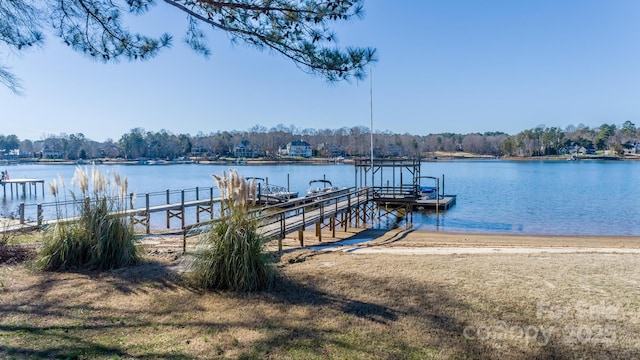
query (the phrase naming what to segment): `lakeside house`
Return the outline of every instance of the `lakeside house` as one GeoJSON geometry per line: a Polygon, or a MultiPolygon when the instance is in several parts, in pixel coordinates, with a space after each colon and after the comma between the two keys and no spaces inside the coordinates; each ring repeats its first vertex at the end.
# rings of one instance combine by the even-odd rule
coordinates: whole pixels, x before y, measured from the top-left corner
{"type": "Polygon", "coordinates": [[[587,147],[574,144],[573,146],[563,147],[562,147],[558,150],[558,154],[563,155],[594,155],[596,154],[596,150],[594,146],[592,145],[588,145],[587,147]]]}
{"type": "Polygon", "coordinates": [[[321,156],[335,158],[339,157],[343,157],[346,155],[344,150],[343,150],[336,145],[335,144],[319,143],[317,147],[318,154],[321,156]]]}
{"type": "Polygon", "coordinates": [[[55,148],[51,148],[47,146],[46,146],[41,150],[40,154],[40,157],[46,159],[61,159],[64,157],[64,153],[61,151],[56,150],[55,148]]]}
{"type": "Polygon", "coordinates": [[[295,140],[290,142],[283,147],[282,146],[279,150],[280,155],[292,156],[297,157],[303,157],[308,158],[312,156],[312,149],[311,145],[307,142],[302,140],[295,140]]]}
{"type": "Polygon", "coordinates": [[[252,145],[248,140],[242,140],[241,142],[235,145],[234,150],[234,156],[237,158],[254,158],[259,157],[260,153],[261,153],[261,149],[257,146],[252,145]]]}

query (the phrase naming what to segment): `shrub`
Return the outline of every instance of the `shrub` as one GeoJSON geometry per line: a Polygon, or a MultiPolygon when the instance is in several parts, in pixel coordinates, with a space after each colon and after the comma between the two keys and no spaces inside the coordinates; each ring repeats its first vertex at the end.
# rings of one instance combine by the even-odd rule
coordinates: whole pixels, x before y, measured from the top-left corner
{"type": "Polygon", "coordinates": [[[91,171],[92,188],[89,190],[89,176],[87,168],[77,167],[72,182],[80,188],[79,196],[74,191],[70,191],[73,204],[77,207],[77,217],[72,220],[66,220],[62,214],[66,214],[62,207],[61,197],[66,197],[66,188],[63,178],[50,184],[50,188],[56,200],[57,221],[54,226],[45,232],[43,247],[39,254],[37,264],[42,270],[60,270],[86,268],[104,270],[124,267],[136,264],[139,260],[140,252],[135,243],[135,236],[132,225],[125,214],[127,197],[128,181],[114,172],[111,177],[104,176],[95,166],[91,171]]]}
{"type": "Polygon", "coordinates": [[[199,251],[195,253],[195,257],[190,274],[191,280],[195,286],[205,289],[215,289],[239,291],[251,291],[269,288],[272,283],[274,276],[273,264],[264,251],[264,238],[258,232],[258,223],[248,210],[249,198],[255,198],[255,185],[248,183],[232,169],[228,178],[224,172],[222,177],[213,175],[220,190],[223,201],[223,213],[221,219],[213,223],[209,231],[204,233],[200,239],[199,251]]]}

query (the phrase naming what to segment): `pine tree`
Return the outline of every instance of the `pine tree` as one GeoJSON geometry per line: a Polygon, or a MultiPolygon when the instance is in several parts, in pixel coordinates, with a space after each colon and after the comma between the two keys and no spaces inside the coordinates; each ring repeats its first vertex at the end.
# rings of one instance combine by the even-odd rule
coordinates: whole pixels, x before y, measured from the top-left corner
{"type": "MultiPolygon", "coordinates": [[[[232,42],[242,42],[262,50],[269,49],[291,60],[303,71],[323,77],[329,81],[360,79],[366,75],[366,65],[375,60],[375,48],[335,48],[336,36],[329,26],[339,21],[349,21],[362,16],[363,0],[228,0],[224,1],[206,0],[163,0],[164,4],[180,10],[188,15],[188,24],[185,41],[190,48],[206,57],[210,55],[206,37],[200,26],[209,26],[216,30],[221,30],[229,35],[232,42]]],[[[0,44],[13,51],[20,51],[43,43],[42,27],[44,23],[50,23],[57,36],[75,50],[104,62],[115,61],[121,58],[140,60],[153,57],[172,44],[172,35],[165,33],[156,38],[129,31],[120,19],[123,12],[142,16],[157,3],[153,0],[63,0],[47,1],[9,0],[0,2],[0,44]]],[[[0,64],[0,82],[15,92],[20,92],[19,80],[5,67],[0,64]]]]}

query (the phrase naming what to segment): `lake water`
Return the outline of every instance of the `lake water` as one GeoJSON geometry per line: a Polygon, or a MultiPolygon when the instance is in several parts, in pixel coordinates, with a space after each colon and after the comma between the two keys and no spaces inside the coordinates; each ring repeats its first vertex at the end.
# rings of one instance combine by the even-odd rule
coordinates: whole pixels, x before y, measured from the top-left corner
{"type": "MultiPolygon", "coordinates": [[[[445,193],[457,195],[457,204],[447,211],[437,215],[432,212],[414,213],[413,228],[435,231],[489,233],[571,235],[640,235],[640,163],[631,161],[507,161],[497,160],[483,161],[472,161],[422,162],[421,174],[439,177],[445,174],[445,193]]],[[[355,170],[352,164],[302,165],[212,165],[183,164],[175,165],[100,165],[101,171],[114,171],[129,178],[130,192],[141,193],[216,186],[210,174],[220,174],[232,167],[237,169],[241,175],[268,178],[270,183],[289,187],[303,194],[307,190],[309,180],[326,178],[338,186],[355,186],[355,170]]],[[[70,184],[76,165],[9,165],[4,167],[12,178],[31,178],[44,179],[47,183],[61,175],[70,184]]],[[[50,202],[54,200],[46,184],[44,197],[39,186],[37,196],[27,194],[25,198],[8,196],[1,201],[0,214],[13,213],[21,201],[30,204],[50,202]]]]}

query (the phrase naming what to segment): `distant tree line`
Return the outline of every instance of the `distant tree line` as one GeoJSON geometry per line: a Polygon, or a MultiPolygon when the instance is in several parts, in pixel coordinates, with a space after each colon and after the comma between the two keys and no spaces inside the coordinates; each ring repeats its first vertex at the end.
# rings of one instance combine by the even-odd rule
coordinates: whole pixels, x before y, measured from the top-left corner
{"type": "Polygon", "coordinates": [[[639,146],[638,137],[638,130],[632,121],[626,121],[619,127],[614,124],[603,124],[596,128],[590,128],[581,124],[577,126],[570,125],[563,130],[556,127],[547,127],[541,125],[533,129],[523,131],[504,140],[502,144],[502,150],[505,155],[514,156],[541,156],[567,154],[575,151],[579,148],[598,150],[610,150],[612,154],[623,154],[624,152],[637,151],[639,146]]]}
{"type": "MultiPolygon", "coordinates": [[[[103,142],[98,142],[88,139],[81,133],[71,134],[49,135],[39,140],[20,140],[14,135],[0,135],[0,158],[14,157],[59,159],[70,160],[106,158],[116,158],[131,159],[150,158],[171,160],[182,157],[199,157],[212,159],[235,157],[234,148],[242,142],[251,146],[260,158],[277,158],[281,147],[295,140],[303,140],[311,145],[315,157],[368,157],[370,153],[370,129],[364,126],[346,127],[338,129],[301,129],[280,124],[270,129],[257,125],[245,131],[220,131],[207,133],[199,132],[195,135],[185,134],[174,134],[165,130],[154,132],[135,127],[116,141],[109,139],[103,142]]],[[[590,128],[581,124],[577,126],[570,125],[563,130],[556,127],[547,127],[543,125],[511,135],[501,132],[494,132],[462,134],[448,133],[423,135],[398,134],[387,131],[374,133],[374,156],[379,157],[430,157],[439,152],[465,152],[478,155],[527,157],[565,154],[575,152],[579,148],[614,151],[618,154],[639,148],[638,130],[633,122],[627,121],[619,127],[613,124],[603,124],[596,128],[590,128]]]]}

